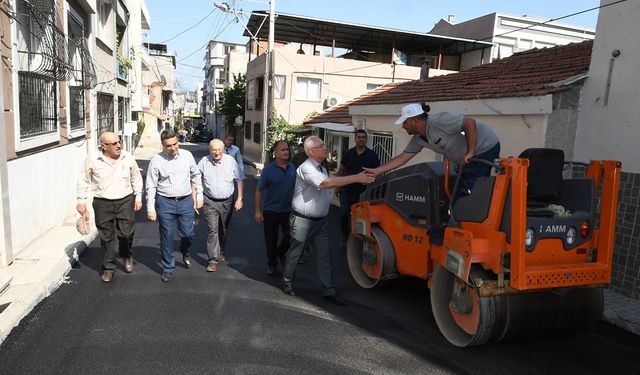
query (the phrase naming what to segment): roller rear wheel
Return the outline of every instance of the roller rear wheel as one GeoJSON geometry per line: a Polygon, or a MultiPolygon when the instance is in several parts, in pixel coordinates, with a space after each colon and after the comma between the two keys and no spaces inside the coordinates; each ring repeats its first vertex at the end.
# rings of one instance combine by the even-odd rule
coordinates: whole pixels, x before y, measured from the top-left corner
{"type": "Polygon", "coordinates": [[[526,292],[515,294],[481,297],[476,288],[461,281],[454,275],[438,265],[434,270],[430,295],[432,311],[437,325],[444,337],[455,346],[464,347],[505,340],[566,335],[587,331],[601,318],[603,307],[602,289],[598,287],[584,287],[568,288],[537,292],[526,292]]]}

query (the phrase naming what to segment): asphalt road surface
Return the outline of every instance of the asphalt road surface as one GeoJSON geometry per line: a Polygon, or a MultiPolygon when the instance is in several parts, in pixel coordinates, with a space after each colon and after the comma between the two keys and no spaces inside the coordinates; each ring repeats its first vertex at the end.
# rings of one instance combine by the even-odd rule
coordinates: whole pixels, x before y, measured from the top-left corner
{"type": "MultiPolygon", "coordinates": [[[[279,289],[279,276],[266,276],[266,260],[261,227],[253,220],[256,179],[250,176],[246,180],[245,207],[234,215],[226,252],[228,259],[215,273],[206,273],[205,221],[196,228],[194,267],[185,269],[178,252],[176,273],[168,283],[161,282],[158,224],[147,222],[144,212],[137,215],[134,273],[128,274],[119,269],[111,283],[103,284],[99,278],[101,254],[97,240],[82,255],[65,284],[33,310],[0,346],[0,374],[361,374],[634,374],[640,367],[640,338],[602,322],[590,332],[576,336],[502,343],[467,349],[454,348],[441,336],[432,317],[425,282],[413,279],[396,280],[374,291],[361,290],[350,278],[343,253],[338,246],[338,210],[333,207],[331,224],[334,270],[339,292],[348,304],[345,308],[324,302],[312,257],[298,269],[294,297],[286,295],[279,289]]],[[[197,159],[206,154],[205,144],[183,146],[192,150],[197,159]]]]}

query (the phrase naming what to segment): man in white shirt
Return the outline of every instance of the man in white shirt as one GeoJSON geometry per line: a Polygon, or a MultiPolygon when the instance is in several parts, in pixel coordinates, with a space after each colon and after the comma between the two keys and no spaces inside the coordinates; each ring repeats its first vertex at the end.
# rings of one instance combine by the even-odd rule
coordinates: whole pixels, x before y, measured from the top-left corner
{"type": "Polygon", "coordinates": [[[328,221],[327,216],[329,211],[332,192],[332,188],[343,186],[354,183],[368,184],[374,181],[373,175],[364,171],[358,174],[340,177],[328,175],[328,171],[322,166],[322,162],[328,157],[328,151],[324,142],[318,136],[309,136],[304,143],[304,150],[309,158],[298,167],[292,202],[292,212],[290,220],[290,234],[291,240],[290,247],[286,254],[285,269],[283,273],[282,288],[283,292],[290,295],[294,295],[293,284],[297,265],[304,248],[307,244],[316,256],[317,271],[324,290],[323,294],[325,300],[336,305],[345,305],[344,301],[337,295],[332,269],[329,244],[328,221]]]}
{"type": "Polygon", "coordinates": [[[104,254],[102,264],[101,280],[106,283],[111,281],[116,270],[115,257],[115,245],[114,234],[119,242],[119,254],[123,260],[123,267],[126,273],[132,272],[133,266],[132,246],[134,233],[134,211],[139,211],[142,206],[142,198],[143,180],[137,164],[133,156],[126,152],[122,151],[122,145],[118,136],[111,132],[105,132],[100,135],[100,153],[88,155],[82,167],[77,183],[77,203],[76,210],[82,215],[87,214],[86,201],[89,189],[93,192],[94,199],[92,204],[95,214],[95,221],[104,254]]]}

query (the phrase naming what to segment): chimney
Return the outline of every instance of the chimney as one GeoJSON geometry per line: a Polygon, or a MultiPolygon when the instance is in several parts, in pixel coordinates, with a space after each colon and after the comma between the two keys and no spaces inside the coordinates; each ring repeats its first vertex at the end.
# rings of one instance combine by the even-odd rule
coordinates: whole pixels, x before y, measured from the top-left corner
{"type": "Polygon", "coordinates": [[[447,21],[451,24],[455,24],[456,22],[455,15],[453,14],[449,14],[451,15],[448,15],[447,21]]]}

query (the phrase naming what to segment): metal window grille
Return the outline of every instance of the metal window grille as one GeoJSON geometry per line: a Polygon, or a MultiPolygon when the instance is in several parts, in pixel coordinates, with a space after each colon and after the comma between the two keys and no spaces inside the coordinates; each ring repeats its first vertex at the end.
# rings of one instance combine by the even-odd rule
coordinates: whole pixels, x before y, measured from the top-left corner
{"type": "Polygon", "coordinates": [[[85,100],[84,93],[85,91],[82,86],[69,86],[70,108],[70,127],[72,131],[77,130],[84,129],[85,125],[85,100]]]}
{"type": "Polygon", "coordinates": [[[255,143],[260,143],[261,141],[261,125],[259,122],[255,122],[257,123],[254,123],[254,135],[253,133],[255,143]]]}
{"type": "Polygon", "coordinates": [[[76,20],[72,14],[68,12],[68,37],[69,47],[68,51],[69,55],[68,59],[72,67],[72,73],[69,78],[69,102],[70,113],[69,124],[72,131],[84,129],[85,125],[85,101],[84,80],[82,54],[84,32],[82,24],[76,20]]]}
{"type": "Polygon", "coordinates": [[[252,130],[251,125],[251,121],[246,121],[245,124],[245,139],[251,139],[252,132],[250,131],[252,130]]]}
{"type": "Polygon", "coordinates": [[[389,134],[374,133],[369,135],[368,139],[369,147],[370,148],[377,153],[381,164],[385,163],[391,159],[393,155],[393,149],[394,143],[393,136],[389,134]]]}
{"type": "Polygon", "coordinates": [[[53,78],[36,73],[21,71],[19,73],[19,100],[20,122],[20,138],[26,138],[57,132],[56,84],[53,78]]]}
{"type": "Polygon", "coordinates": [[[124,97],[118,97],[118,128],[121,132],[124,128],[124,123],[129,120],[127,115],[129,111],[130,106],[129,103],[129,99],[124,97]]]}
{"type": "Polygon", "coordinates": [[[97,103],[97,115],[98,135],[106,131],[110,132],[114,132],[114,118],[113,97],[109,95],[98,94],[97,103]]]}

